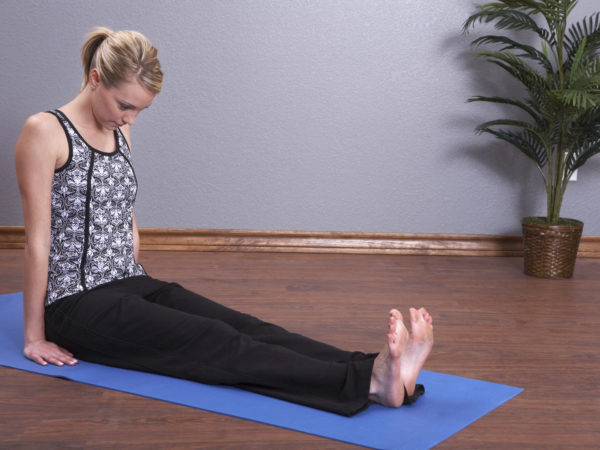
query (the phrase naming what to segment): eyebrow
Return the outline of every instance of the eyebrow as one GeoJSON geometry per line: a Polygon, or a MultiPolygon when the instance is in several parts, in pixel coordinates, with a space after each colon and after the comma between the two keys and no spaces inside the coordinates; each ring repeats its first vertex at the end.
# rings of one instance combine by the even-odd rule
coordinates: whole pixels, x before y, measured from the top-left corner
{"type": "MultiPolygon", "coordinates": [[[[135,109],[139,109],[134,105],[129,103],[129,102],[118,99],[117,99],[122,105],[128,108],[135,109]]],[[[152,105],[148,105],[148,106],[140,109],[142,110],[147,109],[152,105]]]]}

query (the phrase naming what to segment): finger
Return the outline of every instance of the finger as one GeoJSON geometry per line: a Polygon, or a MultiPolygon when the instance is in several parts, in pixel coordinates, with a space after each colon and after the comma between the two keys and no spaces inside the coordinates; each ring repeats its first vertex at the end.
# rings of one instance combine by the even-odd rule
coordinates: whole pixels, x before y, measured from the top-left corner
{"type": "Polygon", "coordinates": [[[74,359],[73,356],[74,356],[71,352],[64,348],[59,346],[57,346],[60,351],[64,354],[68,356],[69,358],[74,359]]]}
{"type": "Polygon", "coordinates": [[[65,364],[72,366],[76,364],[77,360],[76,359],[72,357],[72,355],[59,352],[53,354],[48,358],[47,358],[49,362],[58,366],[62,366],[65,364]]]}
{"type": "Polygon", "coordinates": [[[70,357],[69,359],[64,362],[70,366],[73,366],[77,364],[78,362],[78,360],[74,358],[70,357]]]}
{"type": "Polygon", "coordinates": [[[77,362],[71,356],[64,355],[59,352],[53,352],[51,353],[39,354],[31,355],[30,359],[44,366],[48,365],[48,363],[58,366],[62,366],[65,364],[73,365],[77,362]]]}
{"type": "Polygon", "coordinates": [[[73,354],[70,352],[64,349],[60,348],[61,352],[60,356],[60,360],[66,364],[70,365],[74,365],[78,362],[76,358],[74,358],[73,354]]]}
{"type": "Polygon", "coordinates": [[[76,365],[78,362],[78,360],[74,358],[71,354],[67,355],[63,355],[60,357],[60,361],[65,364],[72,366],[76,365]]]}
{"type": "Polygon", "coordinates": [[[50,356],[61,362],[65,364],[72,365],[76,365],[77,361],[72,353],[66,349],[57,345],[52,343],[50,356]]]}
{"type": "Polygon", "coordinates": [[[46,360],[45,360],[40,356],[37,355],[28,357],[30,359],[39,364],[43,366],[45,366],[48,364],[46,360]]]}
{"type": "Polygon", "coordinates": [[[51,356],[47,356],[46,358],[48,362],[57,366],[62,366],[65,364],[64,357],[63,357],[60,355],[49,355],[51,356]]]}
{"type": "Polygon", "coordinates": [[[47,362],[41,356],[37,354],[33,354],[32,352],[25,350],[23,353],[26,358],[39,364],[43,366],[47,365],[47,362]]]}
{"type": "Polygon", "coordinates": [[[61,366],[65,365],[64,364],[62,361],[57,358],[53,357],[49,357],[48,360],[50,363],[60,367],[61,366]]]}

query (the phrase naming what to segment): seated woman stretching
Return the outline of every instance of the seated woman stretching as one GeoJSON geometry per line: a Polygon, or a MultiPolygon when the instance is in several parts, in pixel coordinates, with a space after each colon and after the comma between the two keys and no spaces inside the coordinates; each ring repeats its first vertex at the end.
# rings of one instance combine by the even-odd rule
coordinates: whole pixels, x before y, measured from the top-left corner
{"type": "Polygon", "coordinates": [[[388,332],[382,352],[375,354],[344,351],[297,334],[223,306],[175,284],[153,279],[138,262],[139,239],[133,209],[137,186],[131,161],[129,128],[141,110],[148,108],[160,90],[163,76],[155,48],[139,32],[95,28],[82,46],[83,84],[79,95],[59,109],[29,116],[16,145],[16,168],[23,206],[26,234],[24,302],[25,356],[40,364],[75,365],[76,357],[97,363],[177,377],[212,384],[225,384],[344,415],[352,415],[366,408],[373,401],[393,408],[414,401],[424,390],[415,382],[433,346],[432,318],[425,309],[410,309],[410,336],[399,311],[390,311],[388,332]]]}

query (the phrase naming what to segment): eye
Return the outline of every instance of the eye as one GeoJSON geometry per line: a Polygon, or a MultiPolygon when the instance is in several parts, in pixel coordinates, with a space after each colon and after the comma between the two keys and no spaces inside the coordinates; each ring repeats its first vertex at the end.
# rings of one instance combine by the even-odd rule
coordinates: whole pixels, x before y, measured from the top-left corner
{"type": "Polygon", "coordinates": [[[124,111],[132,108],[130,107],[132,106],[123,103],[119,102],[119,108],[124,111]]]}

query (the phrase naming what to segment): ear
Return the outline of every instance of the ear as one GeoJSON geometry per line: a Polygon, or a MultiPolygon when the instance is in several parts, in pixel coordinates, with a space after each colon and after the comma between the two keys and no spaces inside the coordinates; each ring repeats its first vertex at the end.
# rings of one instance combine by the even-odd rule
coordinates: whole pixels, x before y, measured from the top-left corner
{"type": "Polygon", "coordinates": [[[89,77],[89,83],[91,88],[93,89],[98,86],[101,82],[102,78],[97,68],[94,68],[90,70],[89,77]]]}

